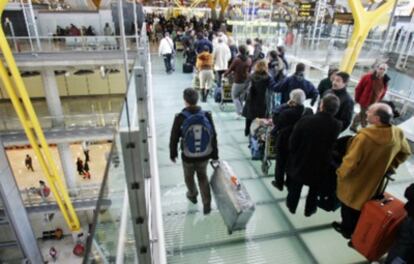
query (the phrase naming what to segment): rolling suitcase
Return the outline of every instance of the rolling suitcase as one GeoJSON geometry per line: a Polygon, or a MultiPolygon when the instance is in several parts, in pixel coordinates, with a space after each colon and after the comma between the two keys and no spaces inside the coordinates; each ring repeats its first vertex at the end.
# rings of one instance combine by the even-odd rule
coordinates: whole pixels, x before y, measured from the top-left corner
{"type": "Polygon", "coordinates": [[[370,261],[374,261],[378,260],[388,251],[395,239],[399,227],[407,215],[404,207],[404,203],[398,199],[387,193],[384,193],[384,198],[379,200],[371,200],[365,203],[362,209],[358,223],[352,237],[352,245],[357,251],[363,255],[370,261]]]}
{"type": "Polygon", "coordinates": [[[189,63],[184,63],[183,66],[183,73],[192,73],[193,71],[193,65],[189,63]]]}
{"type": "Polygon", "coordinates": [[[214,169],[213,175],[210,181],[210,183],[218,209],[227,227],[229,235],[234,231],[246,229],[245,228],[255,209],[255,204],[251,199],[244,185],[240,183],[228,163],[224,161],[210,163],[214,169]]]}

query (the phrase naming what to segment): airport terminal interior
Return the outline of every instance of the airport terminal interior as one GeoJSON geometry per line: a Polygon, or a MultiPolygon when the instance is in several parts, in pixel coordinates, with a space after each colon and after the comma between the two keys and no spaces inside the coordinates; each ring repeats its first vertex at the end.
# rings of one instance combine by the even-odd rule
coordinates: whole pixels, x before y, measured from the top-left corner
{"type": "MultiPolygon", "coordinates": [[[[414,182],[414,5],[414,0],[312,0],[306,1],[264,0],[0,0],[0,264],[79,263],[172,263],[176,264],[213,263],[353,264],[360,263],[413,263],[414,237],[412,203],[406,191],[414,182]],[[399,130],[406,149],[403,159],[389,180],[378,180],[373,194],[365,200],[362,209],[354,208],[340,197],[340,169],[326,176],[319,175],[317,209],[309,214],[307,197],[315,185],[304,184],[295,214],[286,199],[295,191],[290,168],[286,169],[286,180],[282,189],[277,188],[275,172],[281,164],[276,121],[293,99],[283,101],[284,90],[276,90],[286,82],[288,91],[304,89],[304,105],[315,115],[301,113],[296,124],[326,112],[330,92],[322,92],[321,80],[334,95],[339,76],[350,76],[345,88],[352,103],[349,114],[350,120],[367,112],[368,128],[349,125],[335,135],[336,143],[345,137],[350,138],[337,167],[341,168],[355,143],[365,131],[375,127],[391,127],[399,130]],[[181,153],[189,153],[186,125],[195,114],[186,117],[181,111],[190,105],[184,98],[184,90],[198,95],[198,106],[211,114],[212,119],[201,117],[202,132],[194,130],[192,140],[201,132],[197,147],[203,149],[206,134],[213,149],[218,148],[218,157],[208,154],[207,162],[182,160],[181,153]],[[362,250],[358,241],[367,204],[375,202],[385,208],[398,204],[401,215],[397,222],[395,207],[385,210],[384,230],[391,220],[393,229],[374,237],[379,241],[373,257],[362,250]],[[255,71],[259,71],[262,64],[270,84],[263,86],[264,100],[255,102],[266,114],[249,117],[255,71]],[[375,125],[370,110],[381,99],[393,106],[392,124],[375,125]],[[343,224],[336,228],[334,222],[342,222],[345,208],[358,213],[355,232],[347,238],[343,224]],[[206,201],[205,191],[199,189],[196,201],[189,190],[188,170],[197,170],[196,186],[206,186],[211,192],[211,206],[206,201]],[[360,101],[360,90],[367,76],[374,87],[367,106],[360,101]],[[322,190],[329,176],[334,182],[327,204],[322,190]],[[385,192],[394,198],[381,201],[373,197],[387,181],[385,192]],[[308,88],[292,87],[289,77],[298,75],[308,88]],[[405,235],[407,254],[392,255],[405,235]],[[241,84],[235,80],[245,73],[244,82],[242,95],[234,95],[241,84]],[[173,124],[179,131],[180,143],[174,147],[173,124]],[[207,180],[203,179],[201,166],[192,164],[207,164],[207,180]],[[234,64],[252,62],[239,73],[234,64]],[[171,157],[171,150],[178,146],[178,158],[171,157]],[[380,69],[387,71],[384,76],[375,75],[380,69]],[[210,62],[203,61],[203,55],[209,54],[210,62]],[[238,102],[245,101],[242,113],[238,102]],[[183,123],[177,125],[174,120],[181,118],[183,123]],[[306,88],[316,92],[313,98],[306,88]],[[216,137],[212,135],[211,120],[216,137]]],[[[388,176],[391,162],[371,159],[369,175],[354,174],[366,188],[380,166],[388,176]]],[[[327,158],[319,163],[332,164],[332,148],[327,148],[327,158]]],[[[290,140],[300,126],[292,123],[290,140]]],[[[380,230],[366,230],[365,240],[380,230]]],[[[386,157],[392,161],[398,153],[394,151],[386,157]]],[[[289,154],[288,163],[293,164],[293,154],[289,154]]],[[[286,146],[294,144],[286,137],[286,146]]],[[[384,147],[377,143],[378,153],[384,147]]],[[[333,128],[320,126],[321,131],[333,128]]],[[[342,106],[343,102],[331,95],[342,106]]]]}

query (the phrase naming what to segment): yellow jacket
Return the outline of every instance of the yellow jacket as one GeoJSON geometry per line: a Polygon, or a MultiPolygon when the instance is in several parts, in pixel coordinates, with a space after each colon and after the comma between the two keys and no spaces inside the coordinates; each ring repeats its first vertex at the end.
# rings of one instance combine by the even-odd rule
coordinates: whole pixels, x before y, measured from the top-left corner
{"type": "Polygon", "coordinates": [[[346,205],[356,210],[361,210],[363,204],[372,198],[375,194],[384,176],[387,171],[394,171],[403,162],[407,159],[410,154],[410,147],[401,129],[394,126],[371,126],[360,130],[352,140],[343,159],[341,166],[337,170],[337,195],[340,201],[346,205]]]}
{"type": "Polygon", "coordinates": [[[208,51],[204,51],[197,56],[196,66],[197,70],[208,70],[213,69],[213,56],[208,51]]]}

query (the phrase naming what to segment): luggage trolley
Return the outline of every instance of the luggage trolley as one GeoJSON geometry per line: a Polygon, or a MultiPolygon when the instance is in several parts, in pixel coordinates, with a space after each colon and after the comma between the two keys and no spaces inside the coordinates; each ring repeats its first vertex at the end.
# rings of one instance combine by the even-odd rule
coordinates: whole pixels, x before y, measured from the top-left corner
{"type": "Polygon", "coordinates": [[[272,126],[268,126],[266,130],[265,139],[265,143],[263,156],[261,169],[265,176],[268,176],[268,171],[271,166],[271,161],[269,160],[275,160],[276,158],[275,138],[272,136],[271,132],[273,127],[272,126]]]}
{"type": "Polygon", "coordinates": [[[223,112],[224,111],[226,102],[227,103],[231,103],[233,102],[231,94],[232,84],[230,78],[224,78],[223,76],[222,83],[221,95],[220,108],[223,112]]]}

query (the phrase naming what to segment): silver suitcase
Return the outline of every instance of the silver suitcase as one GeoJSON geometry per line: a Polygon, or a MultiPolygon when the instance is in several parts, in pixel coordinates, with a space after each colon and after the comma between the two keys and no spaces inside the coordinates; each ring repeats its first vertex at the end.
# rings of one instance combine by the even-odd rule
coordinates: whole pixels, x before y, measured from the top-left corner
{"type": "Polygon", "coordinates": [[[245,228],[255,209],[255,204],[251,199],[244,185],[236,179],[236,175],[226,161],[219,161],[217,162],[212,162],[211,164],[214,169],[213,175],[211,178],[210,183],[215,199],[219,211],[227,227],[229,234],[232,234],[233,231],[246,229],[245,228]]]}

